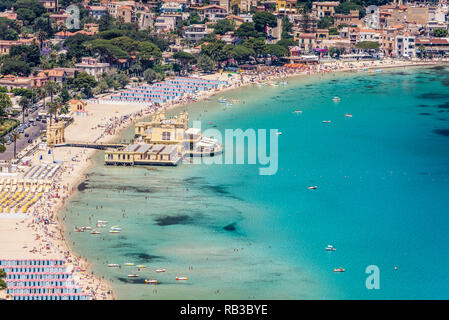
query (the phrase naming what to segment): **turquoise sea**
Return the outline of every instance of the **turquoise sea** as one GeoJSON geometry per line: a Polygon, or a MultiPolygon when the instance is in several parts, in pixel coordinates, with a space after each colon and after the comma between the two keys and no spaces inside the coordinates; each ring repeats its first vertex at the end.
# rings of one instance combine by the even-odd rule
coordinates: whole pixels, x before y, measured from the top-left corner
{"type": "MultiPolygon", "coordinates": [[[[201,119],[203,129],[277,129],[283,133],[279,137],[279,171],[273,176],[259,176],[259,165],[182,165],[178,167],[116,167],[103,165],[103,152],[97,152],[96,163],[65,211],[68,237],[76,252],[91,261],[95,272],[111,281],[119,299],[449,299],[449,283],[447,279],[449,233],[449,67],[388,69],[378,73],[361,72],[310,77],[306,79],[289,79],[286,87],[249,87],[227,92],[222,96],[241,100],[225,110],[218,102],[219,96],[170,112],[189,111],[191,121],[201,119]],[[72,232],[74,226],[94,225],[98,219],[123,227],[121,234],[109,234],[106,229],[99,235],[72,232]],[[367,290],[365,268],[374,264],[380,269],[380,290],[367,290]],[[123,264],[127,262],[147,265],[134,280],[126,276],[137,271],[135,267],[107,268],[108,263],[123,264]],[[161,282],[156,287],[142,283],[150,277],[161,282]],[[182,282],[174,280],[179,273],[190,279],[182,282]],[[333,268],[344,267],[345,273],[333,273],[333,268]],[[324,251],[327,245],[336,246],[335,252],[324,251]],[[156,274],[156,268],[166,268],[168,272],[156,274]],[[342,98],[338,104],[332,101],[334,95],[342,98]],[[306,188],[314,185],[319,186],[315,191],[306,188]]],[[[129,139],[134,133],[132,127],[123,134],[129,139]]]]}

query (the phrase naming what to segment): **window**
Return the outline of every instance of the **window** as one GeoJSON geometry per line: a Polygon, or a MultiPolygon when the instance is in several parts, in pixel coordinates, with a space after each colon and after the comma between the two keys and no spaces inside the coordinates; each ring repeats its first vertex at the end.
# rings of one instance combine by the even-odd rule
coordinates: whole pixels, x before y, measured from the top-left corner
{"type": "Polygon", "coordinates": [[[162,132],[162,140],[170,140],[170,132],[162,132]]]}

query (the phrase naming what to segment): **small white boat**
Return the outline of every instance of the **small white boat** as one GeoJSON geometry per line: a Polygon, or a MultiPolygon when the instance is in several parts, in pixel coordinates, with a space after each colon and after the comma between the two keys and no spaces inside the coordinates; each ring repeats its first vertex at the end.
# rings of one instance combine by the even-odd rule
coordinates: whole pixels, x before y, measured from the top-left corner
{"type": "Polygon", "coordinates": [[[327,251],[336,251],[336,247],[335,249],[332,245],[328,245],[325,249],[327,251]]]}
{"type": "Polygon", "coordinates": [[[281,135],[283,133],[281,132],[276,132],[277,135],[281,135]]]}
{"type": "Polygon", "coordinates": [[[148,284],[156,284],[159,282],[155,279],[145,279],[145,283],[148,284]]]}
{"type": "Polygon", "coordinates": [[[116,230],[111,230],[108,232],[112,234],[119,233],[120,233],[120,231],[116,230]]]}
{"type": "Polygon", "coordinates": [[[84,229],[82,228],[75,227],[74,230],[76,232],[84,232],[84,229]]]}
{"type": "Polygon", "coordinates": [[[329,120],[326,120],[322,121],[322,123],[331,123],[331,121],[329,120]]]}
{"type": "Polygon", "coordinates": [[[345,117],[352,117],[352,114],[345,114],[345,117]]]}
{"type": "Polygon", "coordinates": [[[83,230],[92,230],[92,228],[90,227],[85,227],[87,226],[83,227],[83,230]]]}
{"type": "Polygon", "coordinates": [[[124,266],[133,266],[136,264],[132,263],[125,263],[124,266]]]}
{"type": "Polygon", "coordinates": [[[147,266],[145,265],[138,265],[135,267],[140,268],[147,268],[147,266]]]}
{"type": "Polygon", "coordinates": [[[164,272],[167,270],[165,269],[156,269],[155,271],[158,273],[164,272]]]}
{"type": "Polygon", "coordinates": [[[108,264],[108,267],[118,267],[121,265],[117,264],[108,264]]]}
{"type": "Polygon", "coordinates": [[[335,96],[335,97],[331,99],[335,102],[337,102],[341,100],[338,96],[335,96]]]}
{"type": "Polygon", "coordinates": [[[293,113],[298,114],[300,114],[304,111],[299,110],[295,110],[293,113]]]}
{"type": "Polygon", "coordinates": [[[96,222],[99,224],[107,224],[108,222],[109,221],[99,220],[96,222]]]}
{"type": "Polygon", "coordinates": [[[94,230],[90,232],[92,233],[90,234],[101,234],[101,231],[96,230],[94,230]]]}
{"type": "Polygon", "coordinates": [[[188,278],[184,276],[180,276],[175,278],[177,280],[188,280],[188,278]]]}
{"type": "Polygon", "coordinates": [[[129,275],[128,276],[128,277],[133,278],[135,278],[139,276],[136,274],[131,274],[129,275]]]}
{"type": "Polygon", "coordinates": [[[340,267],[341,268],[336,268],[332,271],[335,272],[345,272],[345,269],[340,267]]]}
{"type": "Polygon", "coordinates": [[[308,188],[309,190],[313,190],[318,188],[318,186],[309,186],[308,188]]]}
{"type": "Polygon", "coordinates": [[[102,224],[98,223],[97,222],[96,227],[101,228],[105,228],[106,226],[106,224],[102,224]]]}

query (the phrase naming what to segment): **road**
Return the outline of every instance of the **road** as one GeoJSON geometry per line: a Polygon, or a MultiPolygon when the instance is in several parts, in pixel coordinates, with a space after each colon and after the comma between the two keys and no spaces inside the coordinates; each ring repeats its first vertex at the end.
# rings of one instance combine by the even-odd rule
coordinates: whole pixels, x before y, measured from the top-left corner
{"type": "MultiPolygon", "coordinates": [[[[46,129],[46,124],[39,121],[35,121],[37,125],[35,126],[30,125],[29,127],[24,130],[24,133],[20,134],[20,138],[16,142],[16,155],[22,150],[28,145],[29,145],[28,140],[31,139],[34,141],[36,139],[40,136],[40,130],[46,129]],[[28,134],[29,136],[25,138],[25,134],[28,134]]],[[[6,150],[4,153],[0,153],[0,160],[11,160],[14,155],[14,143],[8,144],[10,145],[5,144],[6,150]]],[[[35,112],[31,113],[31,111],[25,118],[25,123],[28,123],[29,118],[37,118],[39,112],[42,112],[42,108],[38,108],[35,112]]],[[[17,119],[22,123],[22,115],[21,113],[17,119]]]]}

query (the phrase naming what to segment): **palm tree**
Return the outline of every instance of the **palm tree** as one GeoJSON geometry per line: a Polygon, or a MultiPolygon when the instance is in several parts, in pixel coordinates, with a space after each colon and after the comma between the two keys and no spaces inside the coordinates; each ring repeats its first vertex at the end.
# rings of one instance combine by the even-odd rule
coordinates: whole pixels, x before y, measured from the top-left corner
{"type": "Polygon", "coordinates": [[[45,110],[46,104],[46,95],[47,93],[44,87],[41,87],[39,88],[37,93],[38,93],[39,98],[43,99],[43,107],[45,110]]]}
{"type": "Polygon", "coordinates": [[[12,135],[12,139],[14,143],[14,157],[13,157],[15,160],[16,156],[16,143],[17,139],[21,138],[20,137],[20,133],[19,135],[17,132],[14,132],[12,135]]]}
{"type": "Polygon", "coordinates": [[[32,104],[35,104],[36,102],[36,97],[38,94],[38,89],[34,87],[30,90],[33,90],[31,91],[32,97],[32,104]]]}
{"type": "Polygon", "coordinates": [[[60,85],[57,83],[53,81],[49,80],[45,85],[45,89],[48,94],[50,95],[51,101],[52,103],[53,101],[53,96],[58,93],[60,89],[60,85]]]}
{"type": "Polygon", "coordinates": [[[28,106],[30,102],[30,101],[26,96],[22,96],[20,100],[19,99],[19,104],[22,108],[22,113],[23,119],[22,123],[25,123],[25,118],[24,120],[25,114],[25,108],[26,110],[28,106]]]}
{"type": "Polygon", "coordinates": [[[38,38],[40,46],[41,51],[42,49],[42,45],[45,39],[47,39],[48,35],[45,31],[40,31],[38,34],[38,38]]]}
{"type": "Polygon", "coordinates": [[[50,127],[52,123],[52,118],[54,117],[56,121],[56,116],[58,112],[63,106],[63,104],[61,100],[60,99],[56,99],[55,102],[52,102],[48,103],[49,108],[50,120],[50,127]]]}

